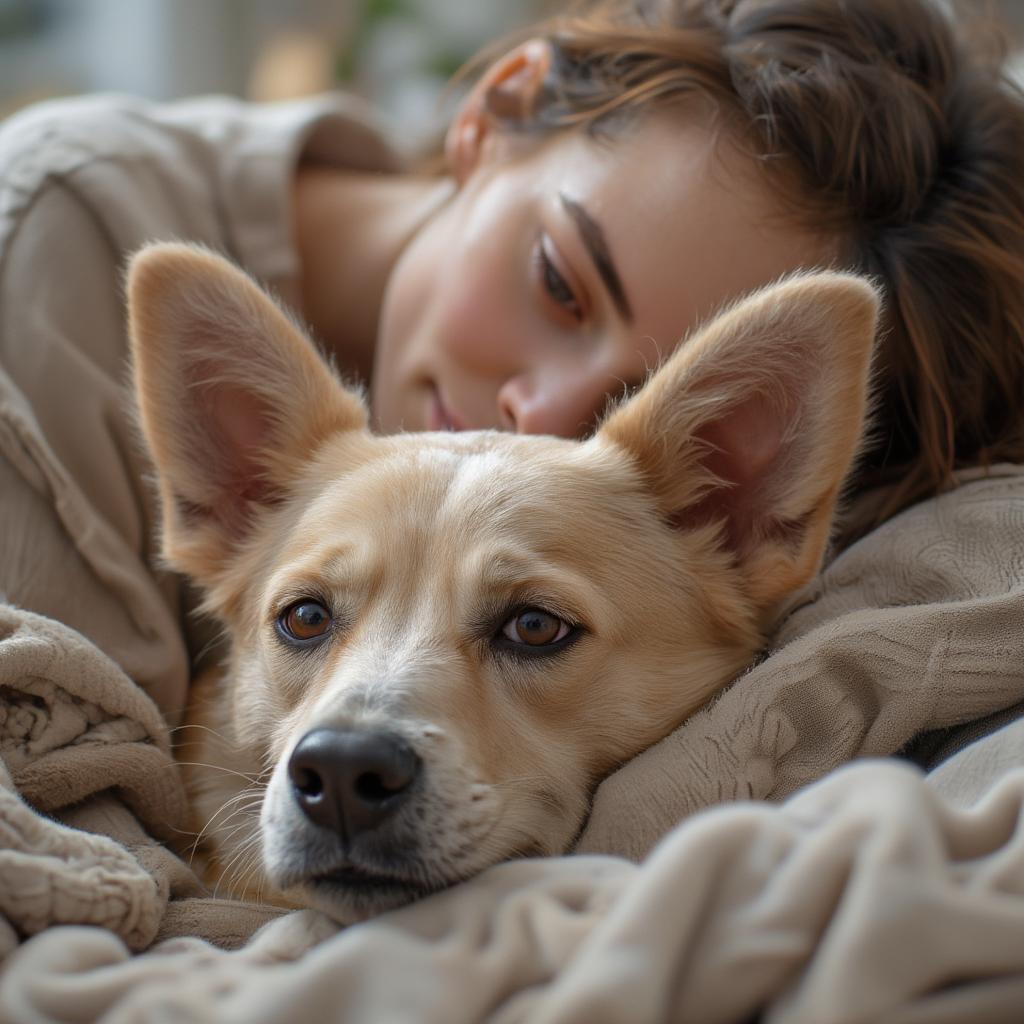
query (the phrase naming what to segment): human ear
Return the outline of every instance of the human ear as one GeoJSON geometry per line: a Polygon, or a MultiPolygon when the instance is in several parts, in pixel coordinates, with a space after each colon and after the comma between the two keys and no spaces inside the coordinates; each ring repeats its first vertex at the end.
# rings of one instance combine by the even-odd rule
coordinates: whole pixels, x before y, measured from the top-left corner
{"type": "Polygon", "coordinates": [[[217,581],[261,514],[279,504],[322,442],[339,433],[365,429],[368,415],[360,395],[343,387],[303,332],[247,275],[223,258],[196,246],[160,243],[141,250],[131,261],[127,282],[133,373],[141,427],[154,461],[161,494],[163,553],[168,562],[208,587],[217,581]]]}
{"type": "Polygon", "coordinates": [[[512,50],[490,66],[462,103],[446,134],[445,151],[448,165],[459,184],[463,183],[480,163],[486,142],[500,122],[525,121],[532,114],[551,65],[552,55],[550,43],[542,39],[531,39],[512,50]]]}
{"type": "Polygon", "coordinates": [[[770,621],[780,601],[814,576],[825,553],[838,497],[862,438],[867,407],[871,356],[879,312],[879,295],[868,281],[849,274],[825,273],[795,276],[741,301],[683,343],[637,395],[611,413],[596,436],[627,451],[641,470],[666,521],[681,530],[710,529],[746,581],[745,589],[764,621],[770,621]]]}

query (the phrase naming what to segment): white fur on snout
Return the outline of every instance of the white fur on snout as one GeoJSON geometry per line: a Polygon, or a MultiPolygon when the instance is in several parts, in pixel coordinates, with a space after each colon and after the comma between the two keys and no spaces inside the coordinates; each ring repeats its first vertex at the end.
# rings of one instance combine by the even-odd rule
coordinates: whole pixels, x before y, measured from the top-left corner
{"type": "MultiPolygon", "coordinates": [[[[431,718],[421,717],[425,696],[443,691],[436,680],[454,670],[448,654],[431,644],[425,633],[409,626],[402,635],[372,636],[345,654],[334,676],[299,721],[295,722],[268,785],[260,818],[264,870],[270,882],[280,890],[303,889],[303,880],[345,865],[347,853],[340,838],[309,821],[296,800],[288,768],[293,751],[305,735],[320,728],[392,733],[406,741],[421,760],[421,772],[408,799],[383,825],[406,837],[408,875],[435,889],[470,876],[494,861],[507,840],[494,845],[507,801],[501,789],[482,780],[457,733],[431,718]]],[[[352,915],[343,890],[332,893],[317,892],[315,900],[324,910],[346,919],[352,915]]]]}
{"type": "MultiPolygon", "coordinates": [[[[376,714],[340,723],[334,716],[331,725],[372,731],[383,730],[403,736],[424,764],[414,792],[395,816],[408,840],[409,859],[402,872],[430,888],[441,888],[472,875],[495,860],[488,842],[500,820],[503,806],[499,788],[475,780],[455,737],[434,724],[390,718],[376,714]]],[[[304,883],[313,875],[322,875],[345,865],[347,853],[339,837],[311,823],[296,801],[288,769],[289,757],[302,736],[297,736],[274,770],[267,789],[260,818],[264,869],[269,882],[281,891],[300,894],[304,900],[345,922],[362,917],[368,912],[363,893],[353,900],[342,888],[310,891],[304,883]]],[[[374,913],[388,908],[383,904],[368,909],[374,913]]],[[[313,724],[300,735],[323,725],[313,724]]]]}

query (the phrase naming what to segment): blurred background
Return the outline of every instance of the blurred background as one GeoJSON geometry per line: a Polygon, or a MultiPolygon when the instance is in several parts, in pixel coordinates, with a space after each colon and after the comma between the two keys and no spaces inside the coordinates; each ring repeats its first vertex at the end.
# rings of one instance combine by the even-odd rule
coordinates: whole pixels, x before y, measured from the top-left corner
{"type": "MultiPolygon", "coordinates": [[[[37,99],[83,91],[114,90],[160,99],[220,91],[259,100],[293,97],[341,85],[365,96],[387,115],[393,129],[412,149],[437,136],[448,114],[438,102],[449,75],[484,44],[557,8],[555,0],[135,0],[0,0],[0,117],[37,99]]],[[[1020,38],[1024,38],[1024,0],[972,0],[1000,8],[1020,38]]]]}
{"type": "Polygon", "coordinates": [[[228,93],[261,101],[312,94],[339,85],[364,95],[388,116],[398,136],[414,147],[435,136],[447,114],[438,103],[449,76],[482,46],[550,12],[553,0],[0,0],[0,117],[36,99],[87,91],[119,91],[161,100],[206,93],[228,93]]]}

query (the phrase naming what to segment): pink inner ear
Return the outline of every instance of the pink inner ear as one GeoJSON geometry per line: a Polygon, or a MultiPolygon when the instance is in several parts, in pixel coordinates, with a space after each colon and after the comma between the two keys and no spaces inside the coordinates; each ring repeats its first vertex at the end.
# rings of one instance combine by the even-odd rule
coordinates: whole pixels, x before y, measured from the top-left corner
{"type": "Polygon", "coordinates": [[[700,439],[714,447],[704,462],[716,475],[744,490],[757,485],[770,471],[779,456],[784,428],[784,417],[773,408],[765,396],[754,395],[729,410],[721,420],[712,423],[699,432],[700,439]]]}
{"type": "Polygon", "coordinates": [[[773,531],[773,524],[767,521],[767,496],[776,489],[772,487],[774,475],[783,469],[787,412],[765,395],[755,394],[732,407],[721,417],[698,431],[697,438],[710,446],[703,464],[725,484],[713,490],[698,503],[684,511],[677,525],[684,526],[724,520],[727,542],[730,548],[741,553],[749,549],[758,539],[773,531]]]}
{"type": "Polygon", "coordinates": [[[209,424],[219,429],[223,443],[231,450],[238,453],[237,458],[244,462],[253,461],[257,454],[269,441],[269,432],[267,418],[262,403],[254,396],[236,388],[221,386],[213,392],[207,413],[209,424]]]}
{"type": "Polygon", "coordinates": [[[230,497],[239,505],[233,512],[246,514],[251,503],[267,505],[276,502],[276,496],[264,473],[265,461],[259,457],[272,442],[269,421],[262,403],[250,394],[233,388],[222,388],[217,394],[216,420],[223,433],[223,439],[232,455],[231,483],[227,485],[230,497]]]}
{"type": "Polygon", "coordinates": [[[252,504],[271,504],[277,499],[273,487],[265,475],[266,461],[263,455],[273,443],[271,421],[264,404],[258,397],[238,386],[215,381],[206,384],[208,368],[197,368],[192,419],[197,429],[195,441],[205,455],[199,457],[205,465],[199,471],[206,479],[203,490],[209,497],[201,506],[193,506],[194,512],[212,516],[235,526],[249,517],[252,504]]]}

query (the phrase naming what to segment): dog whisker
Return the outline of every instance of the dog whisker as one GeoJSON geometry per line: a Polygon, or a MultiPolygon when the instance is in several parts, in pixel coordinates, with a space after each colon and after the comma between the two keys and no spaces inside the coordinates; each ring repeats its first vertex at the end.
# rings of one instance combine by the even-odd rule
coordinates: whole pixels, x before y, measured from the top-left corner
{"type": "Polygon", "coordinates": [[[230,858],[224,864],[222,870],[222,877],[226,877],[230,875],[232,866],[241,858],[252,852],[259,842],[259,834],[256,832],[252,832],[237,844],[230,858]]]}
{"type": "Polygon", "coordinates": [[[248,807],[234,812],[222,822],[217,831],[222,844],[226,844],[233,837],[243,830],[252,828],[254,821],[258,821],[258,815],[254,813],[255,809],[248,807]],[[246,815],[246,819],[236,823],[232,828],[227,829],[228,823],[240,813],[246,815]]]}
{"type": "Polygon", "coordinates": [[[207,821],[206,826],[210,828],[216,821],[218,829],[222,831],[233,818],[240,814],[250,814],[257,813],[262,800],[262,795],[246,794],[239,794],[237,799],[231,798],[223,803],[207,821]],[[230,813],[218,822],[217,818],[230,808],[230,813]]]}
{"type": "Polygon", "coordinates": [[[223,734],[208,726],[200,723],[191,722],[187,722],[168,730],[172,736],[187,729],[195,729],[205,732],[226,743],[229,742],[223,734]]]}
{"type": "MultiPolygon", "coordinates": [[[[257,844],[250,842],[240,849],[228,866],[227,875],[229,879],[229,887],[237,892],[245,888],[246,880],[251,877],[254,869],[259,864],[260,850],[257,844]]],[[[255,835],[253,839],[259,839],[255,835]]]]}
{"type": "Polygon", "coordinates": [[[176,764],[186,767],[201,767],[224,772],[230,774],[240,777],[251,783],[256,784],[264,773],[259,773],[255,775],[250,773],[246,773],[220,765],[212,764],[203,762],[187,761],[177,761],[176,764]]]}
{"type": "Polygon", "coordinates": [[[166,828],[170,831],[178,835],[194,838],[196,834],[194,829],[182,829],[171,825],[167,825],[166,828]]]}
{"type": "MultiPolygon", "coordinates": [[[[199,651],[194,659],[194,663],[198,664],[202,664],[208,655],[220,645],[226,643],[229,639],[229,633],[226,628],[222,627],[216,630],[214,635],[207,641],[199,651]]],[[[197,610],[192,613],[197,620],[203,617],[201,612],[197,610]]],[[[208,617],[205,621],[209,622],[208,617]]]]}
{"type": "Polygon", "coordinates": [[[240,894],[247,890],[255,873],[260,869],[262,863],[261,848],[258,844],[254,844],[247,852],[245,856],[239,859],[237,864],[233,870],[231,884],[233,890],[240,894]]]}
{"type": "Polygon", "coordinates": [[[237,877],[240,871],[248,869],[260,852],[258,845],[260,837],[258,833],[255,833],[243,842],[224,866],[213,894],[216,899],[221,883],[225,882],[229,890],[237,891],[237,877]]]}
{"type": "Polygon", "coordinates": [[[196,836],[190,850],[189,863],[191,863],[203,838],[223,813],[234,805],[238,805],[231,812],[225,820],[221,822],[221,826],[225,825],[236,814],[248,811],[251,813],[256,811],[263,798],[263,792],[246,789],[224,801],[210,817],[196,836]]]}

